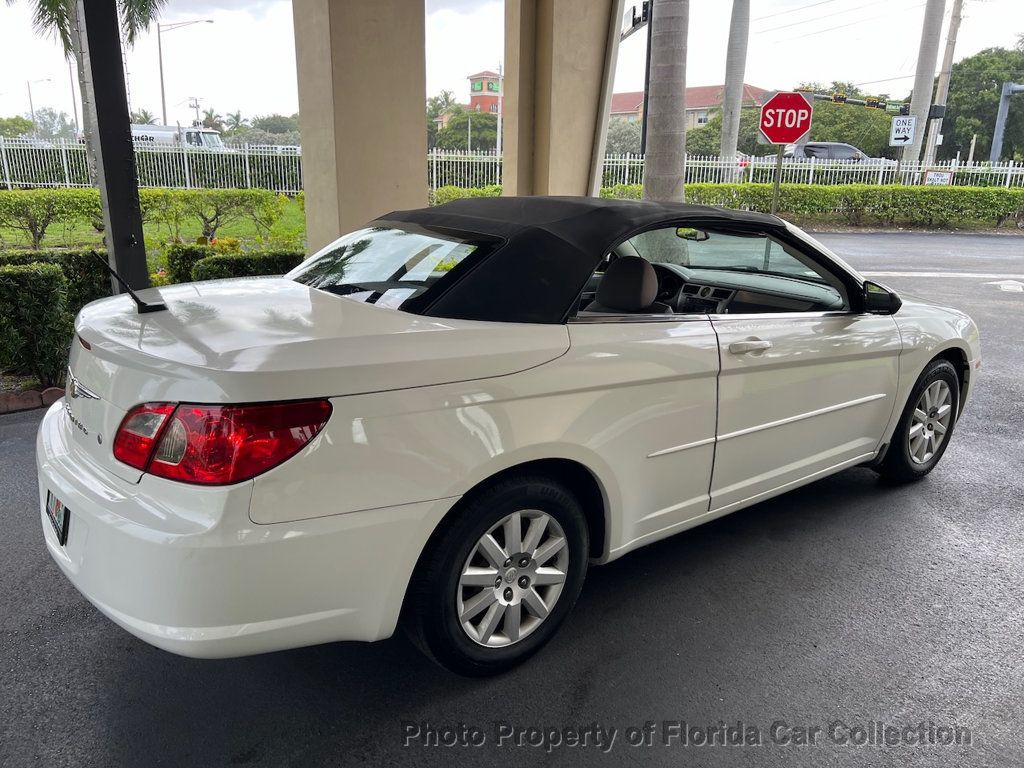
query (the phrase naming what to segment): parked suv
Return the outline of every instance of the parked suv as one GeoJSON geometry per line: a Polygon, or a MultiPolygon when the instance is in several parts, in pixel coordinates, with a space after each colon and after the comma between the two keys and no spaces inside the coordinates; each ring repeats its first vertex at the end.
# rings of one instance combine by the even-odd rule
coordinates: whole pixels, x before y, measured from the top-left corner
{"type": "Polygon", "coordinates": [[[872,158],[866,153],[854,146],[849,144],[836,142],[810,142],[802,144],[788,144],[784,151],[784,158],[811,158],[833,160],[839,160],[888,164],[894,162],[885,158],[872,158]]]}

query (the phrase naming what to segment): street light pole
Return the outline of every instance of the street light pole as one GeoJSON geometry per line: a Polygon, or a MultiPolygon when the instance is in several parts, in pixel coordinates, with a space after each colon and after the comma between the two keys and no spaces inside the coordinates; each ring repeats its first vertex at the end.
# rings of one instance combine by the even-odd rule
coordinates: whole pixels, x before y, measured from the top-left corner
{"type": "Polygon", "coordinates": [[[26,81],[26,85],[27,89],[30,108],[30,116],[33,126],[33,135],[38,139],[38,128],[36,124],[36,117],[34,109],[34,105],[31,87],[32,83],[50,82],[52,78],[42,78],[44,79],[30,80],[26,81]]]}
{"type": "Polygon", "coordinates": [[[161,100],[163,125],[167,125],[167,115],[164,73],[162,53],[162,31],[171,31],[195,24],[204,23],[213,23],[212,19],[199,19],[181,22],[162,24],[157,23],[158,56],[160,81],[161,100]]]}

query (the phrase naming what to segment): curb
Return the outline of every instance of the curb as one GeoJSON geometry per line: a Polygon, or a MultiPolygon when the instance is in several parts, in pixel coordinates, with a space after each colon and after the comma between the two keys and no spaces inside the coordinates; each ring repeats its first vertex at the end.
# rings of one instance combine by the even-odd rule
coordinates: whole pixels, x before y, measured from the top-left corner
{"type": "Polygon", "coordinates": [[[64,395],[64,388],[51,387],[42,391],[30,390],[19,392],[6,392],[0,393],[0,414],[11,413],[30,410],[49,406],[64,395]]]}

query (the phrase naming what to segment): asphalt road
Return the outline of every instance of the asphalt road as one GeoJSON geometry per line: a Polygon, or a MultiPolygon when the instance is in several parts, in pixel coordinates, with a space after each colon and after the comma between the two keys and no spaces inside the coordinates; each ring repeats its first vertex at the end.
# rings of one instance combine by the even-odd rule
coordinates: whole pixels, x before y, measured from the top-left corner
{"type": "Polygon", "coordinates": [[[148,647],[103,618],[65,581],[41,544],[32,452],[39,412],[0,417],[0,766],[443,765],[622,765],[639,763],[737,766],[1024,765],[1024,535],[1021,524],[1024,507],[1024,349],[1021,343],[1024,294],[987,283],[1024,275],[1024,237],[896,234],[822,236],[837,251],[866,272],[986,273],[992,277],[885,277],[893,287],[963,308],[980,324],[984,344],[982,376],[944,460],[926,481],[909,487],[885,487],[868,470],[854,469],[641,550],[590,574],[575,612],[554,642],[529,664],[501,678],[479,681],[456,678],[424,661],[402,637],[371,645],[347,643],[228,661],[188,661],[148,647]],[[831,736],[860,738],[841,726],[830,736],[829,724],[837,720],[849,729],[876,721],[900,727],[960,726],[970,730],[969,746],[836,744],[831,736]],[[499,744],[497,723],[558,729],[597,725],[617,731],[609,752],[592,746],[533,746],[528,733],[499,744]],[[761,746],[663,746],[667,720],[699,727],[741,724],[758,730],[761,746]],[[440,728],[462,724],[479,727],[482,747],[403,745],[407,722],[440,728]],[[655,722],[655,746],[629,746],[627,728],[655,722]],[[793,726],[820,727],[814,745],[797,746],[793,726]]]}

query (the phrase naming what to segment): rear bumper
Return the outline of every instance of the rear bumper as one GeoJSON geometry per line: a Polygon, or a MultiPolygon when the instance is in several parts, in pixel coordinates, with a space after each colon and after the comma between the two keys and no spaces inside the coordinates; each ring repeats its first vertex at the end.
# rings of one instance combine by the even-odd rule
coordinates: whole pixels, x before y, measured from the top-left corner
{"type": "Polygon", "coordinates": [[[257,525],[249,519],[252,482],[221,488],[204,488],[174,483],[146,475],[137,485],[115,477],[68,442],[62,400],[45,414],[37,438],[40,516],[48,551],[71,583],[103,613],[132,634],[160,648],[183,655],[208,658],[238,656],[340,640],[378,640],[392,635],[410,575],[431,531],[454,500],[420,503],[273,525],[257,525]],[[61,547],[45,511],[47,491],[53,492],[71,511],[67,544],[61,547]]]}

